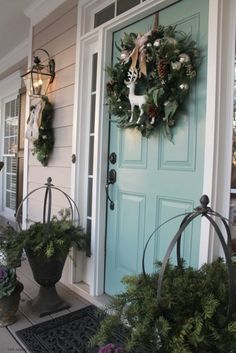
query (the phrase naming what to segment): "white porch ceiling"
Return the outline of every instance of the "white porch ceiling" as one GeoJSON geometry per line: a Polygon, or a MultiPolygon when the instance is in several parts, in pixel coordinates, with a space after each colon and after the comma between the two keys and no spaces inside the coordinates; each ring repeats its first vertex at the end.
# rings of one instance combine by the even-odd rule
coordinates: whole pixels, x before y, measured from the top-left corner
{"type": "Polygon", "coordinates": [[[28,38],[30,22],[29,18],[24,14],[24,10],[34,2],[34,0],[0,0],[0,61],[20,44],[28,38]]]}

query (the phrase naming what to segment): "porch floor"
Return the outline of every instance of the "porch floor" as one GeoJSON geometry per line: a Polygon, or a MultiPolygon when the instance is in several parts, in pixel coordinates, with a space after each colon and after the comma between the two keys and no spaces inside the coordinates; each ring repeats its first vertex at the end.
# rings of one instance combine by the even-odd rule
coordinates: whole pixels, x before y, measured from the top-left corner
{"type": "Polygon", "coordinates": [[[27,305],[27,301],[33,298],[35,298],[38,291],[39,286],[33,279],[31,270],[27,262],[23,261],[21,267],[17,270],[17,274],[19,279],[24,285],[24,289],[21,295],[21,300],[18,312],[17,313],[17,319],[16,323],[5,328],[0,328],[0,353],[6,353],[13,352],[11,353],[22,352],[29,352],[25,346],[21,343],[16,335],[16,331],[20,330],[25,328],[60,316],[79,309],[85,307],[90,304],[90,303],[83,298],[76,294],[59,283],[57,285],[57,291],[71,306],[68,310],[64,310],[58,313],[53,314],[40,318],[32,313],[29,309],[27,305]]]}

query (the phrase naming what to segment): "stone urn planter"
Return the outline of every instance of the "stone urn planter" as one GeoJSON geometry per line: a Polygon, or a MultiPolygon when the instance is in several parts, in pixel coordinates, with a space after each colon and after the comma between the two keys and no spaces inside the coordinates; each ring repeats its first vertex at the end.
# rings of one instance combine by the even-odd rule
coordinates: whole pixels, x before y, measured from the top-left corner
{"type": "Polygon", "coordinates": [[[56,284],[61,278],[62,273],[66,259],[67,255],[56,255],[49,259],[44,258],[39,256],[35,256],[34,251],[29,248],[24,248],[33,274],[34,279],[40,286],[38,294],[29,304],[35,312],[36,311],[41,316],[47,315],[53,313],[66,309],[67,309],[71,306],[63,300],[58,294],[56,288],[56,284]]]}

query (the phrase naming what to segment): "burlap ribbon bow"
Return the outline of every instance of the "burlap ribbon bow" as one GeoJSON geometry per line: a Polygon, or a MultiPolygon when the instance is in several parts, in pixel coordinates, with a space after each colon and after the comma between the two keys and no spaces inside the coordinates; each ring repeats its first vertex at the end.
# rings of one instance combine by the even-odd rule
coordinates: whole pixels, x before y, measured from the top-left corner
{"type": "Polygon", "coordinates": [[[130,56],[132,60],[131,67],[130,67],[133,71],[137,66],[137,61],[139,64],[139,77],[140,77],[142,73],[143,75],[147,76],[146,59],[146,53],[145,44],[146,44],[148,40],[148,36],[152,35],[151,34],[151,31],[150,31],[143,35],[139,33],[135,41],[135,47],[131,53],[130,56]]]}

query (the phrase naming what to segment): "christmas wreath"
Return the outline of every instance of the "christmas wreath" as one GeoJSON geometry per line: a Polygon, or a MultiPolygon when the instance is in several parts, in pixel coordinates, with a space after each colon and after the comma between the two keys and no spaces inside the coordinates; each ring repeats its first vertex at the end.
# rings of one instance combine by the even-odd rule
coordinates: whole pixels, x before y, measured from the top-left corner
{"type": "Polygon", "coordinates": [[[191,84],[195,80],[200,60],[200,53],[196,45],[196,42],[191,39],[191,36],[176,30],[176,26],[158,26],[157,28],[143,35],[134,33],[129,34],[125,33],[119,45],[115,45],[121,55],[113,66],[109,66],[106,70],[110,78],[107,84],[107,101],[111,114],[117,117],[117,123],[120,128],[137,128],[143,135],[147,137],[154,132],[163,128],[164,133],[169,139],[173,139],[171,129],[176,123],[177,112],[180,108],[189,92],[191,84]]]}

